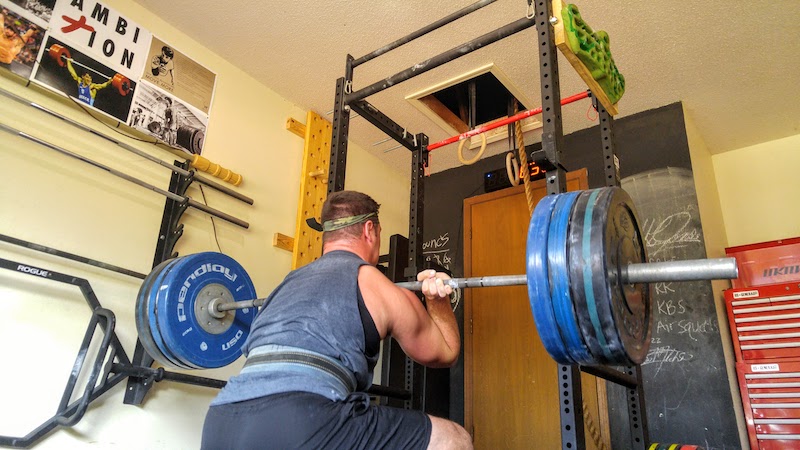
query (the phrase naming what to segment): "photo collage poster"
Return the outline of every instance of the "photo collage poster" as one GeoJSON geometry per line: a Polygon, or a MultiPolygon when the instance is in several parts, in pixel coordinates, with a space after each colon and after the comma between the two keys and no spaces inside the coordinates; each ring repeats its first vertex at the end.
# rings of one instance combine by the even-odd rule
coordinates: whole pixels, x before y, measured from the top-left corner
{"type": "Polygon", "coordinates": [[[98,2],[91,0],[0,0],[0,12],[3,28],[0,37],[0,65],[12,72],[62,94],[174,147],[180,147],[196,155],[202,152],[217,75],[131,20],[98,2]]]}

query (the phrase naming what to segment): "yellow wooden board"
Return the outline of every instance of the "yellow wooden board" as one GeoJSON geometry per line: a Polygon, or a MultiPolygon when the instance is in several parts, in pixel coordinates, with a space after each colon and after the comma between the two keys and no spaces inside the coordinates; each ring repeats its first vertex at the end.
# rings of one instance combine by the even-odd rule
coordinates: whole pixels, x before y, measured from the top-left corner
{"type": "Polygon", "coordinates": [[[331,122],[309,110],[305,127],[304,141],[305,139],[301,184],[294,241],[292,269],[298,268],[319,258],[322,252],[322,233],[312,229],[307,225],[306,220],[312,218],[319,220],[323,203],[327,197],[329,161],[332,130],[331,122]]]}
{"type": "Polygon", "coordinates": [[[611,102],[606,94],[592,76],[590,71],[577,56],[572,51],[566,41],[563,18],[561,12],[563,8],[562,0],[552,0],[552,10],[558,21],[554,24],[555,38],[555,43],[558,48],[585,82],[593,94],[600,102],[609,114],[613,116],[618,113],[616,105],[611,102]]]}
{"type": "Polygon", "coordinates": [[[293,118],[288,118],[286,124],[286,129],[290,131],[300,137],[305,139],[305,125],[304,125],[293,118]]]}
{"type": "Polygon", "coordinates": [[[273,246],[292,252],[294,244],[294,240],[292,237],[279,233],[274,233],[273,238],[273,246]]]}

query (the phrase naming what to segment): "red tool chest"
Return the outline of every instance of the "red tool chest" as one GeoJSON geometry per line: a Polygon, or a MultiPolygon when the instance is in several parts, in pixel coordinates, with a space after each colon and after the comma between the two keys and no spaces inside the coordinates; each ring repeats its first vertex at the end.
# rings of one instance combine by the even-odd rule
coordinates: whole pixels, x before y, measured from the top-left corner
{"type": "Polygon", "coordinates": [[[751,448],[755,450],[777,450],[800,449],[800,361],[783,361],[753,363],[741,362],[737,363],[737,373],[740,386],[751,448]]]}
{"type": "Polygon", "coordinates": [[[791,282],[800,280],[800,237],[758,243],[726,248],[726,255],[736,258],[739,272],[738,278],[732,281],[732,288],[739,288],[791,282]]]}
{"type": "Polygon", "coordinates": [[[800,450],[800,237],[727,248],[725,253],[738,259],[739,277],[731,283],[733,288],[725,291],[725,302],[737,363],[737,372],[751,448],[755,450],[794,449],[800,450]]]}
{"type": "Polygon", "coordinates": [[[742,362],[765,359],[780,358],[800,358],[800,282],[734,289],[725,290],[725,298],[729,322],[737,361],[742,362]]]}

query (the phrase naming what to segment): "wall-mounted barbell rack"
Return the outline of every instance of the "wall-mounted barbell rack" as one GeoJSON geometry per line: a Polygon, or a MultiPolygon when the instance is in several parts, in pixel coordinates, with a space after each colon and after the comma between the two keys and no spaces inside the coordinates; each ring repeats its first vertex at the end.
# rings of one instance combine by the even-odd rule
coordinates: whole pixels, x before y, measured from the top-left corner
{"type": "MultiPolygon", "coordinates": [[[[246,229],[250,227],[247,222],[210,207],[191,198],[185,194],[192,182],[198,181],[237,200],[251,205],[255,202],[250,198],[241,194],[218,183],[196,175],[195,171],[190,169],[189,159],[182,161],[177,160],[171,165],[140,150],[124,142],[99,132],[72,119],[5,90],[0,90],[0,95],[57,118],[73,127],[97,136],[130,152],[170,169],[171,173],[170,185],[167,191],[151,185],[125,173],[102,164],[39,138],[0,123],[0,130],[13,134],[106,171],[116,176],[165,196],[166,200],[156,246],[153,267],[165,260],[179,255],[173,249],[184,232],[180,219],[187,208],[192,207],[246,229]]],[[[36,250],[132,276],[143,278],[138,273],[83,257],[7,236],[2,236],[3,241],[36,250]]],[[[152,385],[150,377],[130,376],[124,400],[126,404],[140,405],[152,385]]],[[[137,340],[132,364],[139,367],[150,368],[155,360],[143,350],[141,343],[137,340]]],[[[217,387],[221,381],[216,380],[210,387],[217,387]]]]}
{"type": "MultiPolygon", "coordinates": [[[[87,280],[6,260],[0,258],[0,267],[78,286],[93,313],[57,414],[24,437],[0,436],[0,445],[25,448],[33,445],[57,427],[70,427],[81,419],[89,404],[121,381],[129,379],[123,403],[137,405],[142,403],[153,383],[164,380],[214,388],[220,388],[225,385],[224,381],[152,368],[154,360],[145,351],[138,339],[132,360],[128,357],[114,332],[116,319],[112,311],[102,307],[87,280]],[[97,326],[103,330],[104,335],[97,357],[106,359],[108,366],[99,371],[102,360],[93,362],[91,381],[101,381],[96,385],[88,383],[81,398],[71,403],[69,401],[75,390],[77,378],[82,372],[87,352],[97,326]]],[[[125,142],[95,130],[57,112],[0,88],[1,96],[59,119],[73,127],[94,135],[119,147],[171,170],[171,177],[168,191],[162,190],[115,169],[111,168],[31,135],[1,124],[0,129],[87,163],[140,186],[164,195],[166,199],[153,262],[153,266],[178,255],[173,249],[184,232],[180,219],[187,208],[192,207],[246,229],[250,224],[187,197],[186,192],[192,182],[196,181],[239,201],[253,205],[252,199],[219,183],[198,175],[190,166],[191,157],[187,156],[184,160],[175,160],[172,165],[148,154],[125,142]]],[[[1,234],[0,241],[141,279],[145,279],[145,274],[54,248],[1,234]]]]}
{"type": "MultiPolygon", "coordinates": [[[[359,90],[353,88],[353,72],[356,67],[490,4],[496,0],[483,0],[472,4],[410,34],[357,59],[347,54],[344,76],[336,81],[328,193],[344,190],[350,111],[356,113],[412,152],[410,205],[407,264],[389,271],[409,280],[422,268],[424,169],[428,161],[428,136],[423,133],[411,133],[365,100],[365,98],[523,30],[536,26],[542,104],[542,149],[531,153],[528,157],[547,170],[547,195],[566,192],[566,171],[559,161],[564,147],[557,53],[552,19],[557,20],[550,0],[527,0],[527,11],[533,13],[440,54],[359,90]]],[[[644,449],[649,440],[645,413],[641,366],[629,367],[623,372],[610,367],[567,365],[558,364],[562,448],[580,450],[586,449],[582,407],[581,370],[628,388],[628,409],[631,425],[631,449],[644,449]]],[[[593,96],[594,105],[599,115],[606,186],[619,186],[620,180],[614,148],[613,117],[593,96]]],[[[406,356],[405,387],[413,396],[403,405],[407,408],[423,409],[425,399],[423,381],[424,371],[406,356]]],[[[405,280],[391,279],[396,282],[405,280]]]]}

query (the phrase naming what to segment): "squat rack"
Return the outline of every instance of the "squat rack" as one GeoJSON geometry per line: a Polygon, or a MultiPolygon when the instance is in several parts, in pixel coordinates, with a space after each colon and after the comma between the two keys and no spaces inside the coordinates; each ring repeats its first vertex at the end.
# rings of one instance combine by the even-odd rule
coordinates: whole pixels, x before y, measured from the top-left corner
{"type": "MultiPolygon", "coordinates": [[[[350,114],[352,110],[412,152],[409,228],[407,265],[401,267],[403,277],[411,278],[422,269],[424,169],[429,160],[428,136],[423,133],[411,133],[365,100],[367,97],[526,29],[536,27],[538,33],[537,46],[542,103],[542,149],[529,153],[529,158],[547,171],[547,194],[566,192],[566,170],[560,163],[564,142],[561,109],[561,98],[554,26],[559,19],[550,0],[527,0],[526,16],[354,92],[353,73],[356,67],[490,4],[496,0],[480,0],[410,34],[357,59],[347,54],[344,75],[336,83],[328,189],[328,194],[344,189],[350,114]]],[[[621,371],[606,366],[583,366],[558,364],[562,449],[586,449],[582,406],[581,371],[603,378],[627,388],[627,400],[630,425],[630,449],[645,449],[649,440],[645,410],[641,366],[628,367],[621,371]]],[[[599,116],[606,186],[619,186],[620,180],[614,145],[613,117],[593,95],[593,102],[599,116]]],[[[405,385],[412,393],[412,400],[405,402],[406,408],[423,406],[420,375],[406,357],[405,385]]]]}

